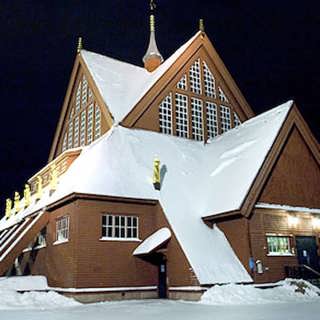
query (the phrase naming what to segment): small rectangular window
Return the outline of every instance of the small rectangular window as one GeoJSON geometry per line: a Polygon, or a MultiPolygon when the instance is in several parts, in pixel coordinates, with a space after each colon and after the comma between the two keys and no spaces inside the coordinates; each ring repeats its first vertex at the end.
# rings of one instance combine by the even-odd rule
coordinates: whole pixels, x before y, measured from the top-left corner
{"type": "Polygon", "coordinates": [[[220,107],[220,111],[221,127],[221,131],[222,133],[226,132],[231,129],[231,112],[229,107],[221,105],[220,107]]]}
{"type": "Polygon", "coordinates": [[[268,254],[271,255],[290,255],[292,254],[292,250],[290,238],[289,236],[267,236],[268,254]]]}
{"type": "Polygon", "coordinates": [[[133,216],[107,215],[102,215],[102,238],[121,239],[138,239],[138,217],[133,216]]]}
{"type": "Polygon", "coordinates": [[[57,219],[56,222],[56,242],[61,242],[65,241],[69,239],[69,216],[64,216],[62,217],[57,219]]]}
{"type": "Polygon", "coordinates": [[[175,97],[176,117],[176,133],[178,137],[181,137],[188,138],[188,126],[189,128],[188,119],[188,97],[185,95],[180,94],[176,93],[175,97]]]}

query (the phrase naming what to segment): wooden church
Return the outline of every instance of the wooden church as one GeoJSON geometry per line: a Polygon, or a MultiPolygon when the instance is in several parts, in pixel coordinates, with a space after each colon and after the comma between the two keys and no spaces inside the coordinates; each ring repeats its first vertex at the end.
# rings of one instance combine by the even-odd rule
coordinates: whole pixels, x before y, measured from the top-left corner
{"type": "Polygon", "coordinates": [[[48,164],[30,178],[22,196],[16,193],[13,201],[7,200],[6,215],[0,222],[0,275],[45,275],[52,289],[85,302],[113,299],[147,298],[198,299],[207,288],[215,284],[238,283],[271,283],[286,277],[319,276],[320,207],[320,147],[292,100],[256,117],[204,31],[203,22],[200,20],[200,30],[165,61],[156,46],[154,13],[150,17],[150,42],[141,67],[82,49],[80,42],[50,153],[48,164]]]}

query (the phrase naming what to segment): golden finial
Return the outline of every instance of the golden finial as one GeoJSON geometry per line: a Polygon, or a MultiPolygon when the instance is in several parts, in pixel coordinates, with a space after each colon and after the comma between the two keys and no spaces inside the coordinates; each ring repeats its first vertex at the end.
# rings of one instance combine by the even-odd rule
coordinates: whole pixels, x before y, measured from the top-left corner
{"type": "Polygon", "coordinates": [[[204,21],[204,19],[200,19],[199,22],[199,29],[201,32],[205,32],[204,21]]]}
{"type": "Polygon", "coordinates": [[[31,195],[30,186],[27,184],[25,184],[24,195],[24,207],[26,208],[30,205],[31,201],[31,195]]]}
{"type": "Polygon", "coordinates": [[[14,195],[14,212],[17,213],[20,211],[20,196],[18,192],[15,192],[14,195]]]}
{"type": "Polygon", "coordinates": [[[153,183],[154,187],[156,190],[160,190],[160,160],[157,158],[154,159],[153,168],[153,183]]]}
{"type": "Polygon", "coordinates": [[[56,190],[57,189],[58,179],[58,175],[55,164],[54,163],[51,167],[50,178],[50,192],[52,192],[56,190]]]}
{"type": "Polygon", "coordinates": [[[36,188],[36,201],[40,200],[42,196],[43,191],[42,186],[42,177],[40,176],[37,177],[36,188]]]}
{"type": "Polygon", "coordinates": [[[11,215],[12,205],[12,200],[10,199],[6,199],[6,204],[5,215],[6,219],[9,219],[11,215]]]}
{"type": "Polygon", "coordinates": [[[83,48],[83,44],[82,37],[80,37],[78,38],[77,53],[81,53],[80,52],[83,48]]]}
{"type": "Polygon", "coordinates": [[[151,32],[155,32],[155,17],[154,15],[150,15],[150,30],[151,32]]]}

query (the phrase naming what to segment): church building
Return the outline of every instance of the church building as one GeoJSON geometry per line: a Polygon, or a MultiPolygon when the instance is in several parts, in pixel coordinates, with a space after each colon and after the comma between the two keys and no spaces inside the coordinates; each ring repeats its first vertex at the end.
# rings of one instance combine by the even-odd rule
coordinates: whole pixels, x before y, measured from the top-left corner
{"type": "Polygon", "coordinates": [[[51,289],[85,302],[116,299],[163,298],[197,300],[212,285],[232,283],[271,283],[289,277],[320,278],[319,252],[320,236],[320,147],[294,101],[288,101],[262,114],[256,115],[237,86],[204,30],[204,22],[200,19],[200,30],[167,59],[163,58],[156,44],[154,11],[150,16],[150,42],[141,67],[83,49],[81,38],[47,164],[29,179],[21,197],[17,191],[13,200],[7,199],[6,214],[0,222],[0,275],[45,275],[51,289]]]}

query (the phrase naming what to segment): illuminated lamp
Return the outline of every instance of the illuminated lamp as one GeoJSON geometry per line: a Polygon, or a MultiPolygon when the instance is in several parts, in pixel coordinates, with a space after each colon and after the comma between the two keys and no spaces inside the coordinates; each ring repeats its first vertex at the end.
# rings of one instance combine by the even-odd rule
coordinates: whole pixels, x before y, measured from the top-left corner
{"type": "Polygon", "coordinates": [[[313,217],[312,220],[312,225],[314,229],[320,229],[320,218],[316,217],[313,217]]]}

